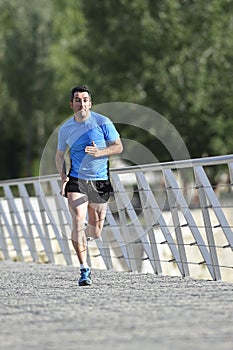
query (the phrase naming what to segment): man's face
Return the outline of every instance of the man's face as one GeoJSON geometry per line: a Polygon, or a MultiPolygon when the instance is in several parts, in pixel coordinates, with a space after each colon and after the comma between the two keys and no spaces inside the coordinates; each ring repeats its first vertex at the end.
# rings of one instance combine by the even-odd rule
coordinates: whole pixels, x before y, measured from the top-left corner
{"type": "Polygon", "coordinates": [[[70,106],[73,110],[76,116],[82,119],[84,119],[88,117],[90,108],[91,108],[92,104],[89,94],[86,92],[75,92],[74,95],[73,101],[70,102],[70,106]]]}

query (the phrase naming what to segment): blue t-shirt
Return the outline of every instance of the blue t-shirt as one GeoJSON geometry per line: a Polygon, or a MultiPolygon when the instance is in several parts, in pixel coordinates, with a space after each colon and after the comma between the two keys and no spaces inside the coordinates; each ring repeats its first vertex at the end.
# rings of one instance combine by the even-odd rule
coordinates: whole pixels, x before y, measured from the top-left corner
{"type": "Polygon", "coordinates": [[[71,166],[69,174],[71,176],[87,180],[106,180],[108,177],[108,157],[106,156],[96,158],[85,153],[86,146],[91,146],[93,140],[99,149],[105,148],[120,137],[111,120],[107,117],[95,112],[91,111],[88,119],[83,122],[76,122],[73,116],[66,121],[60,128],[58,134],[58,150],[65,152],[68,146],[70,153],[71,166]]]}

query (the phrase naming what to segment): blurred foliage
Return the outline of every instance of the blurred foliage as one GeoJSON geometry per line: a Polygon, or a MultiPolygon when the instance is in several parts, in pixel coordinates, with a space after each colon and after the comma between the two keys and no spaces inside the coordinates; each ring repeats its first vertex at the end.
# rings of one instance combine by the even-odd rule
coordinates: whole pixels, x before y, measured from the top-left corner
{"type": "MultiPolygon", "coordinates": [[[[192,158],[207,155],[218,155],[232,153],[233,145],[233,119],[231,115],[233,108],[232,64],[233,60],[233,1],[229,0],[165,0],[157,2],[150,0],[117,0],[90,0],[86,2],[73,0],[30,0],[0,0],[0,124],[1,138],[0,159],[1,165],[0,179],[38,175],[38,167],[43,149],[52,132],[71,112],[69,105],[69,94],[71,87],[77,84],[87,84],[92,91],[95,105],[107,102],[130,102],[151,108],[166,117],[176,128],[185,142],[192,158]]],[[[118,125],[124,137],[132,138],[143,144],[151,150],[159,161],[170,160],[164,146],[160,147],[150,135],[144,135],[142,131],[127,125],[118,125]]]]}

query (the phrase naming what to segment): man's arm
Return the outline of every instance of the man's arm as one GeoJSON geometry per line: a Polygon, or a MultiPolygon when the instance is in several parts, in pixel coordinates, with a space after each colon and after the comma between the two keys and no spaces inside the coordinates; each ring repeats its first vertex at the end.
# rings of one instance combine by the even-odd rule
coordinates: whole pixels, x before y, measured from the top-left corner
{"type": "Polygon", "coordinates": [[[88,146],[85,148],[85,152],[95,157],[109,156],[117,154],[119,154],[123,151],[123,147],[122,143],[120,139],[118,139],[113,142],[107,147],[103,149],[98,149],[93,140],[92,142],[92,146],[88,146]]]}
{"type": "Polygon", "coordinates": [[[55,157],[55,161],[57,169],[61,177],[62,181],[62,182],[66,182],[67,180],[66,168],[65,159],[65,152],[59,150],[58,149],[55,157]]]}

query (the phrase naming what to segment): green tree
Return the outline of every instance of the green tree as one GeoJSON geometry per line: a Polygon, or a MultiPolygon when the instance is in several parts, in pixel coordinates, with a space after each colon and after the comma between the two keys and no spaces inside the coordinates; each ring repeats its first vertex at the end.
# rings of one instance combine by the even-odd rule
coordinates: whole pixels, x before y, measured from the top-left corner
{"type": "Polygon", "coordinates": [[[8,158],[10,164],[6,163],[1,175],[2,177],[29,176],[34,175],[38,168],[38,159],[46,138],[46,129],[50,123],[49,118],[51,111],[53,96],[53,71],[47,63],[49,44],[50,38],[48,35],[50,27],[50,22],[47,16],[47,11],[51,10],[46,1],[37,2],[19,1],[15,0],[10,2],[1,1],[0,5],[1,13],[1,25],[4,30],[4,36],[1,37],[1,45],[3,52],[0,62],[1,68],[1,82],[3,89],[1,99],[4,99],[5,103],[0,112],[0,117],[3,122],[2,127],[4,131],[4,142],[7,147],[1,154],[1,162],[8,158]]]}
{"type": "MultiPolygon", "coordinates": [[[[232,84],[231,63],[233,59],[233,38],[230,34],[232,26],[232,2],[227,0],[206,2],[199,0],[190,1],[166,0],[162,2],[156,2],[149,0],[132,2],[123,0],[115,2],[108,0],[103,0],[96,2],[90,2],[83,4],[83,11],[88,21],[87,36],[89,45],[81,56],[91,69],[92,74],[87,76],[87,80],[93,83],[98,100],[128,101],[138,103],[153,108],[169,119],[179,131],[186,143],[192,157],[199,157],[206,153],[210,155],[232,152],[232,141],[223,139],[224,134],[233,128],[231,114],[232,106],[232,84]]],[[[152,143],[150,138],[146,138],[145,143],[158,154],[156,143],[152,143]]],[[[160,160],[166,159],[161,153],[160,160]]],[[[126,134],[131,131],[124,128],[126,134]]]]}
{"type": "Polygon", "coordinates": [[[55,122],[56,126],[67,117],[71,114],[71,110],[69,106],[69,94],[72,87],[78,84],[82,84],[90,82],[87,78],[91,74],[91,68],[86,61],[86,53],[89,43],[86,37],[86,29],[88,26],[88,20],[85,19],[81,8],[81,2],[74,0],[60,0],[58,1],[54,0],[53,8],[54,10],[54,14],[52,24],[51,33],[53,40],[50,47],[49,63],[56,74],[53,81],[55,88],[57,98],[56,105],[57,118],[55,122]]]}
{"type": "Polygon", "coordinates": [[[180,132],[187,144],[192,157],[199,157],[203,154],[214,155],[232,153],[233,144],[230,135],[233,125],[231,114],[233,103],[231,98],[233,91],[231,74],[233,55],[233,39],[230,34],[233,23],[232,10],[233,3],[227,0],[206,2],[198,0],[190,2],[182,1],[172,17],[176,21],[175,30],[172,31],[175,45],[164,66],[162,61],[162,71],[161,87],[163,91],[163,99],[168,102],[164,112],[174,124],[180,132]],[[230,136],[226,139],[224,135],[230,136]]]}

